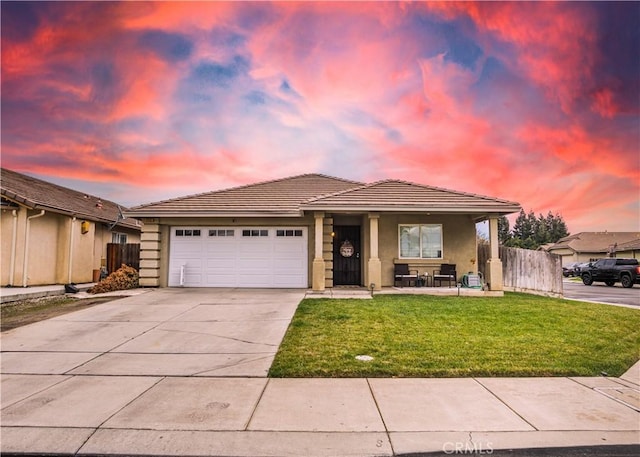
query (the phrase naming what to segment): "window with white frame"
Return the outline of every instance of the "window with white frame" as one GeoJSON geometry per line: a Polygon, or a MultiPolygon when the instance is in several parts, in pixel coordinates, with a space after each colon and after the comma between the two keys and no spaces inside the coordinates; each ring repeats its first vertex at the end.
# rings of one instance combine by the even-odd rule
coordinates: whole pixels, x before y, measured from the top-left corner
{"type": "Polygon", "coordinates": [[[122,244],[126,244],[127,242],[127,234],[112,232],[112,243],[122,244]]]}
{"type": "Polygon", "coordinates": [[[436,259],[442,258],[442,225],[438,224],[418,224],[414,225],[399,225],[399,258],[413,258],[436,259]]]}

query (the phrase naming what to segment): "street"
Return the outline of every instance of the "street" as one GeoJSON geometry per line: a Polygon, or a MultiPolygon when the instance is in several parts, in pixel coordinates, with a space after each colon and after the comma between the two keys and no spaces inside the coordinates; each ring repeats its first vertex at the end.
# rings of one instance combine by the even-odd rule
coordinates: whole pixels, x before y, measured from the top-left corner
{"type": "Polygon", "coordinates": [[[640,285],[636,284],[633,288],[624,289],[618,282],[612,287],[607,286],[603,283],[594,283],[590,286],[586,286],[581,282],[576,282],[565,279],[563,283],[564,294],[565,298],[607,303],[628,305],[640,308],[640,285]]]}

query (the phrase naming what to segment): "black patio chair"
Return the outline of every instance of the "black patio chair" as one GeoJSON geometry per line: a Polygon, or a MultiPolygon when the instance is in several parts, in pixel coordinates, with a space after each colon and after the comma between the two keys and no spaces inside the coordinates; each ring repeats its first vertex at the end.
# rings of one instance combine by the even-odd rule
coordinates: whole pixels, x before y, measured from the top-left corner
{"type": "Polygon", "coordinates": [[[457,280],[456,265],[454,264],[442,264],[440,270],[434,270],[433,277],[434,287],[437,280],[440,287],[443,281],[447,281],[450,288],[453,282],[455,284],[457,280]]]}
{"type": "Polygon", "coordinates": [[[410,270],[408,264],[394,264],[394,287],[400,282],[400,287],[404,287],[405,282],[410,287],[412,280],[415,286],[417,286],[418,276],[419,278],[418,270],[410,270]]]}

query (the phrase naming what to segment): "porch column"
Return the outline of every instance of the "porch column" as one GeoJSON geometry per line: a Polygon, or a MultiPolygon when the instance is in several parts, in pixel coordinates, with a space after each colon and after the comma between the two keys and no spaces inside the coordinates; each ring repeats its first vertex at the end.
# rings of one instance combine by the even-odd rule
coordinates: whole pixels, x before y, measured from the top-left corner
{"type": "Polygon", "coordinates": [[[496,215],[489,218],[490,253],[490,257],[487,262],[487,268],[488,278],[485,279],[489,284],[492,291],[503,291],[503,284],[502,263],[499,257],[498,223],[498,219],[496,215]]]}
{"type": "Polygon", "coordinates": [[[312,266],[312,287],[313,291],[321,292],[325,290],[325,262],[323,256],[323,226],[324,212],[314,212],[315,222],[314,251],[314,258],[312,266]]]}
{"type": "Polygon", "coordinates": [[[382,286],[382,281],[381,262],[379,258],[379,214],[371,213],[367,216],[369,217],[370,241],[370,252],[367,266],[369,283],[366,286],[370,288],[373,283],[373,290],[381,290],[382,286]]]}

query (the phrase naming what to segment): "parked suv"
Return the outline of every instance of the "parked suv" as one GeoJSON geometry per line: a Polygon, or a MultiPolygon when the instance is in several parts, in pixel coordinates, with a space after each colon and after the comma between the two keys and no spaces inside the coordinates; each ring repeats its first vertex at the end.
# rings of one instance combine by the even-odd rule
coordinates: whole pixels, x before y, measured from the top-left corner
{"type": "Polygon", "coordinates": [[[562,267],[563,271],[563,276],[565,277],[569,277],[576,276],[576,268],[580,265],[577,261],[573,263],[568,264],[570,265],[564,266],[562,267]]]}
{"type": "Polygon", "coordinates": [[[581,270],[581,276],[582,280],[585,285],[590,285],[594,282],[603,282],[608,286],[613,286],[616,282],[620,282],[624,288],[629,288],[633,287],[634,283],[640,283],[640,267],[637,259],[607,258],[589,264],[581,270]]]}

